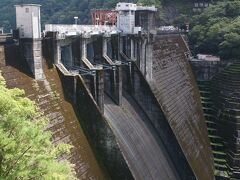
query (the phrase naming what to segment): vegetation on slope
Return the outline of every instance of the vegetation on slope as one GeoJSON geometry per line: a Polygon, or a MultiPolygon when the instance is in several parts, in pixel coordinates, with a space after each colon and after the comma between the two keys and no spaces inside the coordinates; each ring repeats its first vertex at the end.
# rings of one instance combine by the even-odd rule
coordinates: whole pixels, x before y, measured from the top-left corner
{"type": "Polygon", "coordinates": [[[240,57],[240,0],[233,0],[231,1],[225,1],[219,2],[215,5],[211,6],[205,10],[201,15],[195,16],[192,20],[192,29],[190,35],[190,41],[193,46],[195,53],[208,53],[218,55],[225,59],[239,59],[240,57]]]}
{"type": "Polygon", "coordinates": [[[41,118],[41,114],[36,111],[36,107],[34,103],[28,99],[23,97],[24,93],[22,90],[16,89],[7,89],[4,80],[0,75],[0,153],[0,179],[10,180],[17,179],[69,179],[75,179],[75,174],[72,165],[67,161],[58,161],[56,157],[63,153],[69,153],[71,146],[66,144],[53,145],[50,140],[51,136],[51,132],[44,131],[44,127],[47,122],[45,118],[41,118]]]}

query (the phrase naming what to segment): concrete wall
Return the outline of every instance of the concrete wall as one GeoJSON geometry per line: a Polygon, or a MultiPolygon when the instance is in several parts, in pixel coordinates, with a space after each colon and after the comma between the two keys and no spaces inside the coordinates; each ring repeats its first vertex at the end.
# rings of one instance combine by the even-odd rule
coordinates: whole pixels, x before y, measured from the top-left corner
{"type": "MultiPolygon", "coordinates": [[[[75,166],[76,174],[79,179],[97,179],[104,180],[108,178],[100,167],[85,135],[79,123],[79,118],[77,117],[71,104],[67,102],[64,96],[63,89],[57,70],[54,68],[49,68],[46,63],[44,66],[45,77],[44,81],[37,81],[29,75],[29,70],[28,65],[21,55],[18,47],[12,45],[10,46],[5,46],[6,65],[3,65],[2,61],[5,57],[0,54],[0,70],[6,82],[8,88],[19,88],[24,90],[27,97],[34,101],[38,107],[39,111],[49,118],[49,123],[46,128],[52,132],[52,142],[58,144],[56,143],[62,142],[70,144],[75,147],[71,151],[70,155],[64,155],[58,158],[60,159],[69,159],[75,166]]],[[[1,51],[3,48],[1,45],[0,47],[1,51]]]]}
{"type": "Polygon", "coordinates": [[[164,36],[157,35],[153,44],[153,79],[149,82],[152,90],[157,99],[170,126],[177,139],[178,142],[194,174],[197,179],[214,179],[213,163],[213,159],[211,151],[210,144],[208,137],[207,129],[200,100],[200,97],[196,83],[189,64],[185,55],[187,48],[180,35],[168,35],[164,36]]]}
{"type": "Polygon", "coordinates": [[[112,129],[119,142],[119,146],[122,151],[126,161],[135,179],[140,180],[146,180],[144,179],[153,180],[158,179],[171,180],[175,180],[180,179],[179,175],[175,168],[166,151],[165,147],[162,146],[162,142],[157,141],[152,130],[146,122],[147,118],[142,112],[142,110],[139,105],[135,103],[135,102],[132,98],[128,93],[124,93],[122,100],[122,106],[119,106],[112,101],[110,97],[105,97],[104,114],[112,129]]]}
{"type": "Polygon", "coordinates": [[[60,63],[61,55],[61,47],[60,40],[57,39],[57,33],[55,32],[49,32],[42,40],[42,44],[43,56],[46,60],[47,59],[48,66],[52,67],[54,63],[55,64],[59,64],[60,63]]]}
{"type": "Polygon", "coordinates": [[[155,26],[155,12],[153,11],[142,10],[138,10],[137,12],[136,10],[135,22],[135,26],[137,27],[141,27],[142,32],[144,33],[151,32],[149,31],[154,30],[155,26]]]}
{"type": "Polygon", "coordinates": [[[197,61],[191,60],[193,61],[189,61],[193,70],[193,72],[197,80],[210,80],[218,73],[227,65],[227,62],[215,61],[197,61]]]}
{"type": "MultiPolygon", "coordinates": [[[[167,153],[173,163],[179,174],[182,179],[189,179],[187,180],[195,179],[192,171],[189,165],[171,128],[158,102],[147,81],[137,66],[134,63],[132,67],[133,81],[131,94],[135,101],[140,105],[142,113],[148,117],[147,124],[149,125],[149,129],[151,129],[152,134],[155,134],[157,141],[163,143],[164,147],[163,149],[166,148],[167,153]]],[[[125,72],[123,75],[123,87],[126,91],[128,89],[127,84],[128,79],[125,72]]],[[[126,66],[124,70],[126,73],[126,66]]]]}
{"type": "Polygon", "coordinates": [[[137,41],[135,41],[136,44],[134,45],[138,47],[137,50],[137,62],[136,62],[139,68],[143,74],[144,76],[147,80],[151,80],[152,79],[153,71],[153,36],[151,35],[148,37],[144,35],[140,35],[139,37],[138,35],[137,41]]]}
{"type": "Polygon", "coordinates": [[[115,70],[110,70],[104,71],[104,92],[109,96],[119,105],[121,105],[122,91],[122,67],[117,65],[115,70]]]}
{"type": "Polygon", "coordinates": [[[20,32],[20,38],[41,38],[41,30],[40,11],[40,5],[16,5],[16,25],[20,32]]]}
{"type": "Polygon", "coordinates": [[[21,52],[29,66],[30,70],[31,70],[33,75],[36,80],[40,80],[44,79],[43,67],[42,60],[42,44],[41,39],[21,39],[20,44],[21,52]]]}
{"type": "Polygon", "coordinates": [[[134,30],[135,24],[135,18],[136,4],[128,3],[118,3],[116,7],[116,10],[119,11],[117,17],[117,28],[125,34],[132,34],[134,30]]]}

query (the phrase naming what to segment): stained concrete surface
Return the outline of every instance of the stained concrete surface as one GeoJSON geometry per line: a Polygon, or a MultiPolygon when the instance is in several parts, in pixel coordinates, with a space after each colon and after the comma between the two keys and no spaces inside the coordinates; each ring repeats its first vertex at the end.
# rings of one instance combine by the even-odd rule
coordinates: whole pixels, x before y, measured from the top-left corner
{"type": "Polygon", "coordinates": [[[139,107],[129,95],[122,96],[122,107],[117,105],[105,94],[104,114],[112,129],[119,142],[120,148],[122,151],[132,173],[135,179],[141,179],[145,180],[152,179],[161,179],[168,180],[180,179],[168,155],[164,146],[158,143],[150,130],[144,122],[144,117],[138,111],[139,107]]]}
{"type": "MultiPolygon", "coordinates": [[[[1,47],[0,45],[1,51],[0,57],[4,57],[3,56],[2,52],[6,52],[7,65],[0,63],[0,69],[8,87],[11,88],[15,88],[16,87],[24,90],[28,98],[35,101],[40,111],[50,119],[50,123],[48,124],[47,129],[51,131],[53,135],[51,140],[55,143],[62,142],[68,143],[74,146],[69,156],[60,157],[60,159],[69,159],[75,166],[76,171],[79,179],[107,179],[104,173],[101,169],[85,136],[74,111],[70,103],[67,102],[64,98],[60,79],[57,72],[55,68],[49,69],[45,63],[44,66],[44,71],[46,78],[44,81],[36,81],[29,75],[31,74],[27,65],[22,59],[17,48],[15,47],[8,47],[4,49],[2,45],[1,47]]],[[[4,58],[0,58],[1,60],[4,58]]]]}
{"type": "Polygon", "coordinates": [[[153,79],[149,81],[151,88],[163,110],[164,114],[168,121],[181,147],[183,152],[197,179],[211,180],[214,179],[213,160],[210,144],[208,137],[207,129],[200,100],[200,97],[196,83],[186,56],[187,48],[183,40],[180,35],[165,35],[159,36],[158,34],[153,45],[153,79]]]}

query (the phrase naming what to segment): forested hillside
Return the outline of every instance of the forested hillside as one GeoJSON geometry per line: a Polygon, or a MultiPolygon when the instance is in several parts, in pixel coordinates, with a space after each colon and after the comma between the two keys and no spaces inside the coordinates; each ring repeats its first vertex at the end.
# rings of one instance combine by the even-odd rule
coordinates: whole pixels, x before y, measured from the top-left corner
{"type": "Polygon", "coordinates": [[[140,3],[148,5],[155,4],[159,8],[161,17],[161,24],[169,24],[173,23],[175,19],[183,21],[186,15],[190,13],[192,4],[196,0],[0,0],[0,27],[3,26],[7,30],[15,28],[15,14],[14,5],[24,3],[37,3],[42,5],[41,12],[42,10],[42,24],[49,23],[73,23],[74,21],[73,17],[78,15],[80,24],[85,24],[90,23],[90,10],[96,8],[115,8],[117,2],[121,1],[124,2],[129,2],[140,3]],[[164,9],[160,8],[162,3],[163,8],[164,9]]]}
{"type": "Polygon", "coordinates": [[[36,3],[42,5],[41,10],[42,24],[49,23],[64,23],[69,24],[74,23],[74,16],[79,16],[79,24],[87,24],[91,23],[90,10],[96,8],[103,8],[114,9],[117,2],[121,1],[124,2],[130,2],[139,3],[147,5],[151,5],[153,4],[157,6],[159,10],[158,14],[160,18],[158,18],[158,25],[174,25],[180,27],[186,23],[191,22],[190,33],[190,39],[194,52],[209,53],[219,55],[225,58],[233,58],[240,57],[239,52],[239,41],[240,37],[239,33],[240,1],[238,0],[0,0],[0,27],[4,26],[5,32],[15,28],[15,12],[14,5],[24,3],[36,3]],[[196,1],[200,2],[207,1],[216,4],[207,9],[201,15],[193,16],[192,9],[193,5],[196,1]]]}
{"type": "Polygon", "coordinates": [[[113,8],[119,0],[0,0],[0,27],[2,26],[6,29],[13,29],[15,26],[15,14],[14,5],[16,4],[27,3],[31,3],[31,4],[35,3],[40,4],[42,5],[41,9],[42,13],[42,22],[47,23],[45,22],[52,23],[73,23],[74,21],[73,17],[78,15],[80,24],[83,24],[90,23],[90,9],[97,8],[113,8]]]}
{"type": "Polygon", "coordinates": [[[44,130],[48,122],[46,118],[41,116],[37,109],[36,104],[23,96],[25,96],[24,91],[16,88],[12,89],[8,89],[0,71],[0,149],[0,180],[25,179],[70,179],[75,180],[76,176],[73,167],[74,167],[69,161],[63,160],[57,160],[57,158],[64,153],[69,153],[72,147],[71,145],[60,143],[57,145],[52,144],[50,140],[52,136],[50,132],[44,130]]]}
{"type": "Polygon", "coordinates": [[[215,5],[208,8],[201,14],[192,18],[191,22],[190,41],[192,46],[195,53],[208,53],[218,55],[225,59],[240,59],[240,0],[232,0],[230,1],[223,1],[219,2],[215,5]]]}

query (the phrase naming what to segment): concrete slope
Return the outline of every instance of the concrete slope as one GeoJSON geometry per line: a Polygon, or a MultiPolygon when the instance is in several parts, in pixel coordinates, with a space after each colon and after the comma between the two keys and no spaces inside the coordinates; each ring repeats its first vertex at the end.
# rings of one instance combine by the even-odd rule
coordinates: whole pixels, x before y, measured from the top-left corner
{"type": "Polygon", "coordinates": [[[210,180],[214,179],[213,164],[213,160],[207,130],[206,124],[204,119],[202,107],[200,101],[200,97],[196,83],[189,64],[185,55],[186,47],[180,35],[167,35],[165,36],[157,36],[153,45],[154,58],[153,59],[153,79],[149,81],[151,88],[163,110],[164,114],[168,121],[181,147],[183,152],[197,179],[202,180],[210,180]]]}
{"type": "Polygon", "coordinates": [[[106,179],[96,160],[91,148],[87,140],[79,123],[79,119],[76,116],[71,104],[67,102],[64,98],[60,78],[59,80],[58,74],[55,68],[49,69],[45,64],[44,71],[46,78],[44,81],[36,81],[30,77],[27,65],[22,59],[18,51],[15,47],[9,47],[5,49],[3,46],[0,46],[0,69],[6,81],[7,86],[10,88],[19,88],[24,90],[27,97],[36,102],[40,112],[42,112],[48,117],[50,121],[47,127],[52,133],[52,141],[55,143],[63,142],[71,144],[74,146],[70,155],[59,157],[62,159],[70,159],[71,162],[76,165],[75,170],[76,168],[77,175],[79,179],[106,179]],[[4,56],[4,52],[6,52],[6,62],[4,56]]]}
{"type": "Polygon", "coordinates": [[[150,130],[144,122],[145,117],[140,114],[137,106],[134,102],[130,96],[123,96],[122,107],[118,106],[106,95],[105,100],[104,110],[104,114],[107,120],[112,128],[114,133],[118,140],[120,147],[132,173],[135,179],[141,179],[146,180],[150,179],[154,180],[158,179],[163,180],[170,180],[179,179],[179,177],[171,163],[171,162],[164,148],[161,143],[156,140],[150,130]]]}

